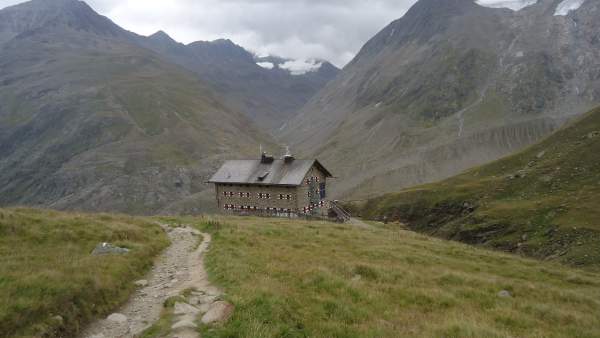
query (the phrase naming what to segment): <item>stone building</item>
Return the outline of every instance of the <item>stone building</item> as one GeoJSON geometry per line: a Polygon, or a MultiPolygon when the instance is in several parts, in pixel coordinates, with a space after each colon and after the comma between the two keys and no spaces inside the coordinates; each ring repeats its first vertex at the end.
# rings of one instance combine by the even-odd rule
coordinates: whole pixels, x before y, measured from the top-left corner
{"type": "Polygon", "coordinates": [[[237,160],[227,161],[214,175],[208,182],[215,184],[216,196],[218,208],[226,213],[286,216],[309,215],[327,215],[328,210],[327,193],[327,179],[332,177],[331,173],[317,160],[299,160],[290,155],[286,155],[282,160],[263,154],[261,159],[253,160],[237,160]]]}

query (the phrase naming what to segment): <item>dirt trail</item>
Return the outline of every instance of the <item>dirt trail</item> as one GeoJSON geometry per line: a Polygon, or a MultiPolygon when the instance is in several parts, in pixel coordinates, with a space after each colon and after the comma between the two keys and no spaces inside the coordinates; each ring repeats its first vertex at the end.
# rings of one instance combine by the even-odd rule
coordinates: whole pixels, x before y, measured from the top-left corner
{"type": "MultiPolygon", "coordinates": [[[[192,288],[196,290],[197,304],[205,303],[206,312],[221,294],[220,290],[210,285],[204,266],[203,255],[207,250],[211,241],[210,234],[203,234],[196,230],[189,227],[180,227],[174,228],[163,225],[171,240],[171,245],[157,260],[152,270],[144,280],[138,282],[140,287],[125,305],[115,313],[105,319],[99,320],[91,324],[79,337],[88,338],[129,338],[141,333],[159,319],[165,300],[171,297],[180,295],[186,290],[192,288]],[[201,302],[201,297],[208,298],[210,302],[201,302]],[[199,239],[203,239],[202,243],[198,246],[199,239]]],[[[192,316],[185,317],[189,324],[182,328],[176,336],[181,337],[198,337],[192,324],[197,318],[192,316]]],[[[195,315],[201,314],[200,311],[195,312],[196,307],[190,306],[195,315]]],[[[190,304],[181,304],[186,306],[190,304]]]]}

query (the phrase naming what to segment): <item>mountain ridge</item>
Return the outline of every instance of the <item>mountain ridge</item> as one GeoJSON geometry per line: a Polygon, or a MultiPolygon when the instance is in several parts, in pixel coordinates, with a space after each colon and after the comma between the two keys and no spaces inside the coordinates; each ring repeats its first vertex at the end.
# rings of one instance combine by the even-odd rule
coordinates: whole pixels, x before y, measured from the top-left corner
{"type": "Polygon", "coordinates": [[[429,23],[437,18],[437,0],[420,0],[403,17],[390,24],[368,42],[353,61],[291,120],[277,138],[305,156],[317,156],[342,177],[334,185],[334,195],[339,198],[363,198],[414,184],[423,183],[451,176],[463,170],[509,154],[542,138],[572,117],[587,111],[600,102],[598,74],[600,50],[598,43],[598,25],[593,18],[600,10],[597,3],[588,1],[565,17],[554,16],[556,4],[553,0],[542,1],[519,11],[482,7],[469,0],[453,0],[444,6],[458,6],[452,13],[441,13],[439,25],[429,23]],[[481,135],[482,142],[468,142],[473,135],[481,135]],[[435,27],[437,31],[415,30],[414,27],[435,27]],[[377,185],[369,185],[374,179],[382,182],[377,185]],[[524,136],[511,139],[513,133],[524,136]]]}
{"type": "Polygon", "coordinates": [[[81,2],[66,1],[64,5],[78,8],[74,13],[68,8],[55,20],[54,6],[46,16],[43,7],[35,7],[39,2],[28,3],[0,11],[0,17],[16,14],[52,19],[42,22],[44,29],[26,27],[0,47],[0,157],[0,204],[43,206],[62,209],[150,214],[169,212],[197,212],[210,208],[212,191],[205,181],[225,157],[247,156],[256,152],[260,144],[270,147],[275,145],[271,138],[261,131],[243,114],[230,107],[210,85],[180,66],[166,62],[162,57],[132,41],[133,34],[120,28],[81,2]],[[92,25],[83,30],[76,22],[79,15],[92,25]],[[31,5],[42,14],[32,14],[31,5]]]}
{"type": "Polygon", "coordinates": [[[300,75],[295,75],[291,72],[280,68],[266,69],[257,64],[260,58],[228,39],[220,39],[212,41],[197,41],[187,44],[179,43],[163,32],[158,32],[148,37],[137,36],[134,40],[141,46],[157,53],[169,61],[177,64],[196,74],[202,79],[212,85],[222,96],[226,96],[230,104],[237,110],[245,112],[247,116],[265,129],[272,132],[278,129],[290,118],[320,89],[336,76],[339,70],[329,62],[323,62],[324,67],[315,72],[310,72],[300,75]]]}

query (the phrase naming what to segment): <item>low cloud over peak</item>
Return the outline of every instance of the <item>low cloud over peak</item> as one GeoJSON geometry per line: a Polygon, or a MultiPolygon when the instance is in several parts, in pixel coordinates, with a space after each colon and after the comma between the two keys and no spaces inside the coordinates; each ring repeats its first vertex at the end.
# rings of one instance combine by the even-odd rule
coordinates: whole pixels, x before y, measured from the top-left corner
{"type": "MultiPolygon", "coordinates": [[[[89,0],[87,3],[100,13],[107,16],[123,27],[142,35],[150,35],[162,29],[176,40],[187,43],[199,40],[212,40],[220,38],[227,38],[260,55],[281,55],[299,60],[325,59],[341,67],[351,60],[365,42],[390,22],[402,16],[416,0],[375,0],[371,1],[353,0],[202,0],[89,0]]],[[[17,0],[0,0],[0,7],[16,4],[23,1],[17,0]]]]}

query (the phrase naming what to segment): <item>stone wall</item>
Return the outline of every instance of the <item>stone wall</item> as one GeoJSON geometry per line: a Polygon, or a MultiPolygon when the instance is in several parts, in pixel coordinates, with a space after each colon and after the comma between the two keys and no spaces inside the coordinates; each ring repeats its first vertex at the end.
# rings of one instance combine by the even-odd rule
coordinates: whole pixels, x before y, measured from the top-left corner
{"type": "MultiPolygon", "coordinates": [[[[302,213],[304,209],[311,206],[311,199],[309,193],[311,179],[316,178],[315,190],[313,194],[319,195],[319,183],[326,183],[326,175],[316,167],[312,167],[306,175],[301,185],[297,187],[248,185],[222,184],[216,184],[216,190],[218,209],[222,212],[234,212],[245,211],[249,213],[273,213],[275,207],[278,211],[282,210],[291,210],[292,213],[302,213]],[[226,205],[230,206],[233,205],[235,209],[225,208],[226,205]],[[282,194],[283,199],[279,198],[282,194]],[[242,205],[245,209],[241,210],[242,205]],[[268,198],[265,194],[269,194],[268,198]]],[[[317,214],[322,214],[321,210],[316,210],[317,214]]],[[[313,202],[318,199],[313,196],[313,202]]]]}
{"type": "Polygon", "coordinates": [[[302,211],[304,207],[309,207],[311,204],[311,199],[309,196],[309,192],[311,185],[306,181],[316,177],[318,180],[317,184],[315,185],[316,189],[313,193],[318,194],[318,187],[320,183],[326,183],[326,177],[324,173],[320,171],[317,167],[313,166],[307,174],[303,180],[302,185],[298,187],[298,204],[297,208],[302,211]]]}
{"type": "Polygon", "coordinates": [[[217,185],[216,192],[218,199],[218,209],[225,211],[225,205],[234,205],[237,209],[241,206],[262,209],[272,208],[297,210],[297,187],[291,187],[269,186],[245,185],[217,185]],[[283,195],[284,199],[280,199],[280,195],[283,195]],[[259,196],[263,193],[263,199],[259,196]],[[270,194],[269,198],[265,195],[270,194]],[[233,192],[233,196],[229,195],[233,192]],[[290,199],[287,198],[289,194],[290,199]],[[224,194],[227,192],[227,196],[224,194]]]}

